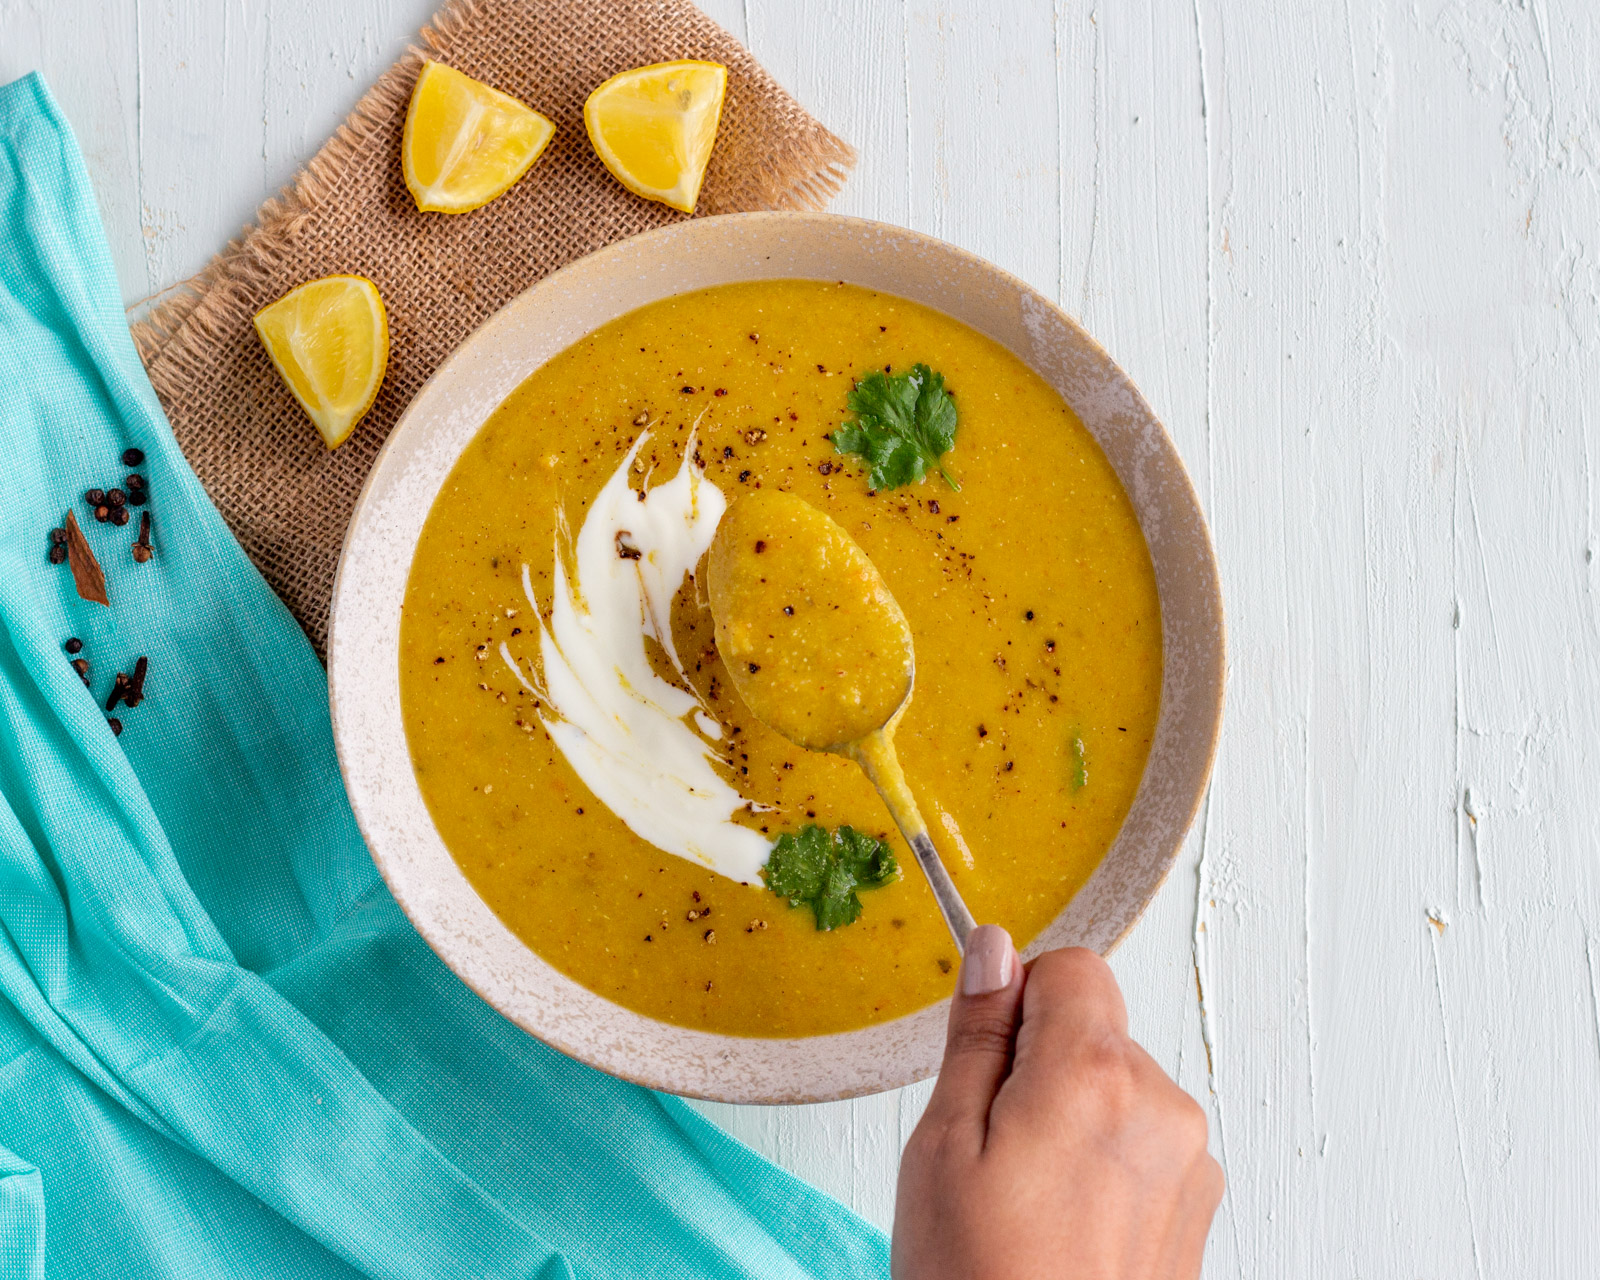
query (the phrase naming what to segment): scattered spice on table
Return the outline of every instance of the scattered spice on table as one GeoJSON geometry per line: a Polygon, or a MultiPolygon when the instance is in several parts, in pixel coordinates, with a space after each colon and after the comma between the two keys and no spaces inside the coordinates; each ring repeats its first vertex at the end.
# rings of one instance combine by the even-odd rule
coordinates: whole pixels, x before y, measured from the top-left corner
{"type": "Polygon", "coordinates": [[[82,640],[76,637],[71,637],[64,644],[65,651],[70,655],[75,655],[81,652],[84,646],[82,640]]]}
{"type": "Polygon", "coordinates": [[[129,523],[131,516],[125,505],[110,508],[109,515],[110,522],[117,527],[122,527],[129,523]]]}
{"type": "Polygon", "coordinates": [[[119,671],[115,678],[113,688],[106,705],[106,709],[109,713],[121,702],[131,709],[137,707],[144,697],[144,684],[148,667],[148,657],[140,656],[137,661],[132,677],[119,671]]]}
{"type": "Polygon", "coordinates": [[[114,736],[120,736],[124,727],[122,721],[116,717],[108,717],[107,722],[114,736]]]}
{"type": "Polygon", "coordinates": [[[144,687],[148,666],[148,658],[141,655],[137,660],[134,673],[130,681],[130,685],[124,696],[124,703],[131,708],[137,707],[144,698],[144,687]]]}
{"type": "Polygon", "coordinates": [[[132,558],[139,563],[148,562],[153,556],[153,547],[150,541],[151,517],[149,512],[142,512],[138,536],[131,549],[132,558]]]}
{"type": "Polygon", "coordinates": [[[78,595],[84,599],[109,607],[105,575],[73,513],[69,510],[64,521],[67,538],[66,546],[68,559],[78,595]]]}
{"type": "Polygon", "coordinates": [[[121,461],[128,466],[137,466],[143,462],[145,457],[144,453],[137,448],[128,448],[122,455],[121,461]]]}
{"type": "Polygon", "coordinates": [[[106,492],[105,501],[111,508],[125,507],[127,500],[127,495],[121,488],[114,488],[106,492]]]}

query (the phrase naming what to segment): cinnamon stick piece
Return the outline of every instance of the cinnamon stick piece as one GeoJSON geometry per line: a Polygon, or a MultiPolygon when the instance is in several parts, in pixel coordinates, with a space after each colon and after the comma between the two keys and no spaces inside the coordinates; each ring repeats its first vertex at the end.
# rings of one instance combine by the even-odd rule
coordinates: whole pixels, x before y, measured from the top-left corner
{"type": "Polygon", "coordinates": [[[69,510],[64,521],[67,537],[68,560],[77,592],[83,599],[109,606],[105,576],[71,510],[69,510]]]}

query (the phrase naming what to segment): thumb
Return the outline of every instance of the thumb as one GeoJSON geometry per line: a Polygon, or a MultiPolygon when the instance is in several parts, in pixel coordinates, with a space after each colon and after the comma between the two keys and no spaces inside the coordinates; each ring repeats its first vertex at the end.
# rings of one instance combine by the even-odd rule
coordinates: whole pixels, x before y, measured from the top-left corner
{"type": "Polygon", "coordinates": [[[927,1111],[937,1122],[954,1127],[974,1125],[980,1137],[986,1130],[990,1105],[1010,1070],[1021,1006],[1025,974],[1009,934],[998,925],[982,925],[969,934],[955,994],[952,1000],[943,1065],[927,1111]]]}

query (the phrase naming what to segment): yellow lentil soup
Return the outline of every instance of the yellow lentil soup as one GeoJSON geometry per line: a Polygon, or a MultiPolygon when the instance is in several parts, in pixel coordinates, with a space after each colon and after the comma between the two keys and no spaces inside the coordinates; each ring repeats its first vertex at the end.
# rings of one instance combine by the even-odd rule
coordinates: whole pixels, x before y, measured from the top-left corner
{"type": "Polygon", "coordinates": [[[754,715],[791,741],[814,750],[850,744],[890,722],[909,694],[914,663],[908,624],[875,567],[841,528],[816,508],[784,491],[762,490],[742,497],[721,521],[703,570],[716,627],[714,641],[736,692],[754,715]]]}
{"type": "Polygon", "coordinates": [[[546,363],[503,403],[463,453],[430,511],[410,573],[401,626],[401,705],[417,781],[442,838],[477,891],[509,928],[552,965],[605,998],[666,1022],[734,1035],[801,1036],[845,1031],[904,1015],[949,994],[958,958],[932,897],[870,784],[850,760],[794,747],[745,710],[718,653],[703,583],[687,575],[724,505],[763,489],[792,493],[834,518],[869,556],[911,625],[916,655],[915,693],[896,735],[901,760],[945,861],[978,920],[1002,923],[1023,946],[1058,913],[1103,858],[1134,798],[1158,717],[1162,661],[1159,604],[1149,557],[1131,505],[1099,448],[1062,399],[1009,351],[945,315],[896,297],[845,284],[782,280],[725,286],[660,301],[610,323],[546,363]],[[827,435],[850,417],[845,398],[863,375],[920,364],[942,373],[960,417],[954,447],[940,460],[960,484],[958,492],[932,467],[920,482],[872,491],[862,459],[837,453],[827,435]],[[764,886],[752,850],[809,825],[852,828],[887,841],[902,866],[897,881],[860,892],[860,919],[830,931],[764,886]],[[643,628],[630,641],[645,667],[608,666],[611,631],[643,628]],[[648,705],[629,737],[604,698],[620,690],[648,705]],[[706,760],[680,758],[688,734],[706,760]]]}

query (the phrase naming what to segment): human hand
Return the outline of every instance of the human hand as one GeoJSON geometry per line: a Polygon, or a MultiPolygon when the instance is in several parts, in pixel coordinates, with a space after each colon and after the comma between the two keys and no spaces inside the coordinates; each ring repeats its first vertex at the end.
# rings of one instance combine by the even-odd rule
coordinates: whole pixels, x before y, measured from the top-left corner
{"type": "Polygon", "coordinates": [[[901,1159],[891,1268],[895,1280],[1186,1280],[1198,1276],[1208,1229],[1223,1192],[1223,1172],[1206,1150],[1206,1115],[1127,1034],[1126,1009],[1111,970],[1099,956],[1080,948],[1045,953],[1023,971],[1008,934],[997,926],[982,926],[970,935],[952,1008],[943,1067],[928,1106],[901,1159]]]}

